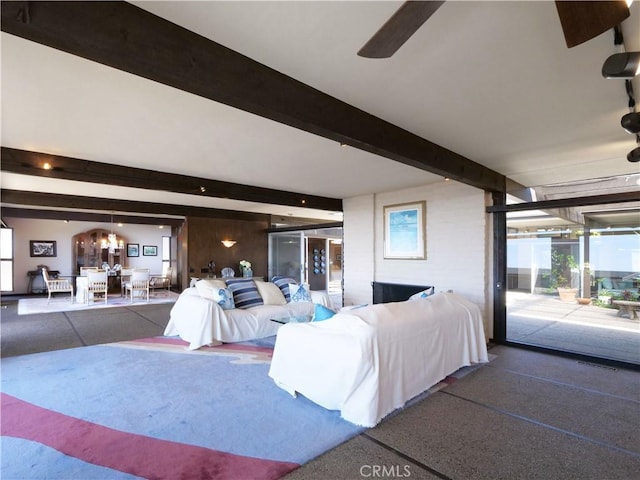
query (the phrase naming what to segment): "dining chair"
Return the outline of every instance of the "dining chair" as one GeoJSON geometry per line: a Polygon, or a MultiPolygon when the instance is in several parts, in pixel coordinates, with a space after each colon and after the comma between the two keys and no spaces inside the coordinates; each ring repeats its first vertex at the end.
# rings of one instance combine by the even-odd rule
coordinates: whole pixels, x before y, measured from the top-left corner
{"type": "Polygon", "coordinates": [[[87,273],[87,286],[86,303],[88,306],[90,298],[93,302],[98,295],[103,295],[105,305],[107,304],[108,294],[108,276],[106,270],[89,270],[87,273]]]}
{"type": "Polygon", "coordinates": [[[131,279],[131,275],[133,271],[133,268],[127,267],[123,267],[120,271],[121,296],[125,296],[126,294],[126,289],[127,283],[129,283],[131,279]]]}
{"type": "Polygon", "coordinates": [[[60,278],[53,279],[49,277],[49,274],[47,268],[42,268],[42,274],[48,293],[48,297],[47,304],[50,302],[52,293],[70,293],[71,297],[72,304],[74,300],[73,293],[73,285],[68,279],[60,278]]]}
{"type": "Polygon", "coordinates": [[[149,283],[150,277],[148,269],[141,270],[137,269],[133,269],[131,276],[131,280],[126,284],[126,292],[130,295],[131,303],[133,303],[135,297],[142,297],[146,296],[146,301],[149,302],[149,283]]]}
{"type": "Polygon", "coordinates": [[[80,267],[80,276],[85,277],[87,276],[87,272],[90,271],[97,271],[98,269],[98,267],[80,267]]]}

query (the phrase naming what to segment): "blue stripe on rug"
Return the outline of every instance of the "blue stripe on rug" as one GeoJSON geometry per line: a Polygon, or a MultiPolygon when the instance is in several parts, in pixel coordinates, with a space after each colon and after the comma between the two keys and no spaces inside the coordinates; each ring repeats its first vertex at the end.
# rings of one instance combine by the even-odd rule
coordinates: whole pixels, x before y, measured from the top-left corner
{"type": "MultiPolygon", "coordinates": [[[[133,348],[113,348],[113,344],[109,346],[92,346],[2,359],[2,392],[45,409],[122,432],[254,458],[302,464],[365,430],[341,419],[338,411],[329,411],[301,397],[295,399],[275,385],[268,375],[269,363],[236,363],[230,349],[223,355],[186,355],[182,353],[133,348]]],[[[24,459],[25,477],[38,478],[29,468],[32,461],[21,455],[22,447],[17,452],[11,447],[24,442],[3,442],[2,469],[6,460],[15,454],[24,459]]],[[[86,476],[95,478],[94,466],[88,465],[86,476]]]]}

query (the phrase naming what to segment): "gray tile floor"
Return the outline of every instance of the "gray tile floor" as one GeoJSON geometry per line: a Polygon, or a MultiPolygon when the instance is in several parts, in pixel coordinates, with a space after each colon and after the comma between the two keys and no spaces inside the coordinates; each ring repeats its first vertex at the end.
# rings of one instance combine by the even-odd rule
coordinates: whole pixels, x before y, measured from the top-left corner
{"type": "MultiPolygon", "coordinates": [[[[630,480],[640,478],[640,373],[504,346],[496,346],[490,350],[495,359],[457,382],[432,395],[292,472],[286,479],[369,479],[373,478],[450,479],[565,479],[630,480]]],[[[168,319],[169,305],[148,305],[65,314],[18,316],[10,303],[2,312],[0,327],[3,356],[136,338],[161,334],[168,319]]]]}

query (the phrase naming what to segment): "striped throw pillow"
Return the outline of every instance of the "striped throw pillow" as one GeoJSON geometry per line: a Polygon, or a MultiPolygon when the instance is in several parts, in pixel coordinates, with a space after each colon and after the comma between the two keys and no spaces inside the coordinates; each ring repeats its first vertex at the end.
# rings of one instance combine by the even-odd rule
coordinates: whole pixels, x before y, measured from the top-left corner
{"type": "Polygon", "coordinates": [[[297,284],[296,280],[292,278],[288,277],[278,276],[274,276],[272,279],[272,283],[276,284],[282,292],[288,304],[290,301],[290,293],[289,284],[297,284]]]}
{"type": "Polygon", "coordinates": [[[264,304],[263,300],[258,291],[253,279],[227,279],[226,283],[233,295],[234,304],[236,308],[247,308],[262,305],[264,304]]]}

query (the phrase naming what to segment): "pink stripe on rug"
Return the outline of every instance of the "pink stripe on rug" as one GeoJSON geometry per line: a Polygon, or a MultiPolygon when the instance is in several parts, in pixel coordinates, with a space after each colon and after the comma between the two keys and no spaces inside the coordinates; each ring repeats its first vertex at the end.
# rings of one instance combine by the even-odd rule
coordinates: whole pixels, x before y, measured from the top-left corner
{"type": "Polygon", "coordinates": [[[190,445],[124,432],[42,408],[9,395],[2,393],[0,397],[2,412],[1,435],[20,438],[41,443],[57,450],[64,454],[91,463],[145,478],[162,479],[222,479],[235,478],[278,479],[296,468],[299,464],[248,457],[190,445]]]}
{"type": "MultiPolygon", "coordinates": [[[[252,351],[264,353],[272,353],[274,348],[268,347],[263,347],[240,344],[223,343],[219,345],[199,347],[203,350],[210,349],[237,350],[235,351],[252,351]]],[[[188,347],[189,343],[177,338],[163,337],[149,337],[146,338],[130,341],[117,342],[120,343],[129,343],[140,344],[145,343],[154,344],[175,345],[188,347]]]]}

